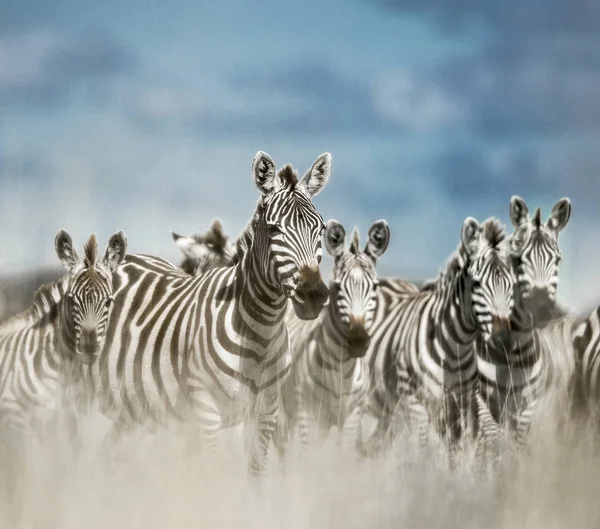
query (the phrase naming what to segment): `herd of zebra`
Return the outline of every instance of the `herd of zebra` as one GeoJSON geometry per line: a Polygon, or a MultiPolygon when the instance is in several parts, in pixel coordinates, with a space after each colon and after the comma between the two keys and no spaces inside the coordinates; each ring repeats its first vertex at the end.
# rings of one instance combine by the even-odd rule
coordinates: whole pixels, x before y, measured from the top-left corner
{"type": "Polygon", "coordinates": [[[265,474],[270,441],[284,462],[292,435],[299,432],[302,461],[313,443],[336,428],[343,450],[355,449],[365,457],[374,457],[388,447],[399,423],[405,424],[421,446],[428,440],[430,425],[446,441],[450,455],[468,431],[487,454],[502,426],[509,427],[516,447],[525,449],[538,402],[564,379],[574,416],[585,409],[592,414],[600,396],[600,308],[583,321],[562,310],[556,299],[561,255],[558,238],[572,214],[569,198],[558,200],[545,223],[538,208],[532,216],[524,199],[513,196],[508,207],[515,232],[508,234],[494,216],[480,223],[472,217],[464,219],[457,248],[439,277],[419,287],[405,280],[377,277],[376,264],[390,242],[390,228],[384,219],[371,225],[363,246],[356,227],[349,236],[337,220],[325,221],[311,200],[329,181],[332,156],[321,154],[301,179],[289,164],[278,170],[270,155],[258,151],[252,163],[252,176],[260,194],[253,216],[235,243],[230,243],[218,219],[204,235],[171,235],[185,257],[179,267],[154,256],[127,254],[127,239],[121,230],[112,236],[102,257],[92,234],[80,259],[69,234],[61,230],[55,238],[56,255],[69,273],[37,290],[30,308],[0,323],[0,435],[6,440],[29,434],[32,425],[62,408],[70,410],[75,426],[78,415],[96,409],[111,420],[107,444],[144,423],[159,427],[175,422],[198,433],[204,455],[214,455],[220,430],[242,423],[247,427],[248,472],[252,477],[265,474]],[[333,279],[327,287],[320,273],[323,241],[334,262],[333,279]],[[365,441],[360,425],[365,414],[376,420],[375,432],[365,441]]]}

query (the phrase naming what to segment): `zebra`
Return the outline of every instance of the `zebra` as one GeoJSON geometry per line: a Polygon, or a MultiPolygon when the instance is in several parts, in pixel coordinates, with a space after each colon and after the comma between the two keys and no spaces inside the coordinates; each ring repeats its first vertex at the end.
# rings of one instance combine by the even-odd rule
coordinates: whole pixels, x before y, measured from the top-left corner
{"type": "Polygon", "coordinates": [[[357,227],[352,232],[350,246],[346,248],[346,231],[338,221],[332,219],[327,222],[324,238],[327,251],[334,259],[333,281],[330,285],[330,300],[328,308],[315,320],[308,322],[297,319],[291,312],[287,320],[293,354],[291,373],[284,384],[282,392],[282,411],[279,415],[276,433],[274,437],[276,447],[281,457],[285,458],[290,434],[296,424],[300,429],[303,465],[309,446],[309,435],[318,428],[323,437],[332,427],[338,426],[346,451],[350,441],[355,439],[359,416],[359,407],[368,387],[368,379],[364,357],[368,347],[377,300],[376,293],[378,282],[375,268],[377,259],[386,251],[391,235],[386,220],[379,220],[370,227],[365,248],[361,252],[357,227]]]}
{"type": "MultiPolygon", "coordinates": [[[[558,349],[570,351],[568,347],[561,347],[566,343],[572,347],[572,363],[567,384],[567,418],[577,426],[583,426],[587,423],[591,425],[596,435],[600,430],[600,385],[599,381],[600,355],[600,307],[596,307],[587,317],[569,321],[568,329],[564,332],[569,339],[560,340],[558,349]]],[[[556,340],[552,343],[556,345],[556,340]]]]}
{"type": "Polygon", "coordinates": [[[290,164],[277,171],[273,158],[260,150],[252,161],[252,176],[261,196],[251,220],[236,242],[237,252],[232,266],[212,269],[199,276],[192,277],[164,260],[146,255],[128,255],[118,272],[114,306],[104,348],[93,369],[93,377],[97,380],[101,411],[116,422],[108,442],[118,439],[124,431],[143,424],[158,427],[173,422],[180,425],[186,423],[199,428],[206,455],[214,452],[218,433],[222,428],[242,423],[253,428],[248,449],[248,474],[254,478],[266,473],[267,451],[276,422],[280,386],[289,372],[291,357],[288,333],[284,317],[289,299],[299,319],[314,320],[328,301],[328,289],[321,277],[319,266],[322,255],[321,240],[325,225],[312,200],[327,183],[331,170],[331,154],[323,153],[301,179],[290,164]]]}
{"type": "Polygon", "coordinates": [[[68,273],[59,279],[38,289],[29,308],[0,324],[0,421],[6,431],[18,434],[25,432],[36,418],[43,419],[55,411],[61,402],[68,407],[85,408],[85,395],[77,382],[83,375],[82,366],[91,364],[96,360],[106,337],[107,325],[113,302],[113,275],[124,258],[127,250],[127,238],[121,230],[110,237],[103,259],[99,260],[96,236],[92,233],[84,247],[84,259],[80,260],[70,235],[61,229],[55,239],[56,255],[68,273]]]}
{"type": "Polygon", "coordinates": [[[228,238],[224,233],[221,221],[215,218],[208,231],[203,234],[194,234],[187,236],[178,234],[172,231],[171,235],[176,245],[183,252],[183,259],[179,267],[190,275],[199,275],[214,267],[229,266],[232,264],[236,249],[235,244],[229,243],[228,238]]]}
{"type": "Polygon", "coordinates": [[[551,382],[552,371],[551,358],[552,350],[543,352],[546,334],[554,332],[555,324],[550,322],[559,318],[561,313],[556,301],[556,295],[561,257],[558,241],[559,232],[568,224],[571,212],[571,201],[565,197],[555,203],[545,225],[541,219],[541,211],[538,207],[530,220],[528,206],[522,198],[515,195],[510,199],[509,213],[515,232],[507,239],[517,280],[515,287],[515,300],[510,329],[486,343],[479,336],[476,346],[481,393],[495,421],[510,428],[516,445],[521,450],[526,447],[532,419],[538,402],[551,382]]]}
{"type": "Polygon", "coordinates": [[[504,243],[504,229],[497,219],[490,218],[480,224],[472,217],[467,217],[463,223],[460,243],[437,282],[437,286],[420,289],[393,280],[387,288],[379,287],[377,307],[370,345],[367,353],[370,377],[369,396],[365,411],[376,418],[377,426],[369,441],[363,443],[359,433],[359,449],[366,455],[373,455],[380,451],[394,435],[392,420],[397,407],[407,412],[412,432],[418,435],[421,445],[427,441],[430,418],[434,419],[438,432],[442,435],[449,431],[450,462],[455,447],[463,432],[462,413],[475,422],[475,433],[486,426],[493,427],[493,422],[478,392],[477,366],[473,346],[475,339],[481,335],[487,341],[507,326],[513,305],[513,288],[515,277],[504,243]]]}

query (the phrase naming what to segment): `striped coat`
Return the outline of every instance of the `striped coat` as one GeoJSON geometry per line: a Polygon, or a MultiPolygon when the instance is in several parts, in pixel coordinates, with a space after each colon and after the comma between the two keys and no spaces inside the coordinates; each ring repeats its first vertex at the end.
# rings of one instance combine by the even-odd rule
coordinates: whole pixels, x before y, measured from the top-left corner
{"type": "Polygon", "coordinates": [[[509,245],[517,278],[515,297],[515,306],[511,319],[511,330],[485,344],[480,338],[477,343],[478,363],[482,395],[496,421],[502,424],[508,424],[519,447],[525,446],[527,436],[538,401],[546,392],[554,377],[553,372],[557,369],[552,359],[553,347],[546,347],[548,337],[556,331],[558,323],[549,324],[550,320],[561,317],[556,302],[556,294],[561,256],[558,244],[558,235],[570,219],[571,205],[567,198],[559,200],[554,206],[546,223],[541,223],[541,213],[539,207],[533,218],[529,219],[528,206],[522,198],[513,195],[510,202],[510,216],[516,232],[510,237],[509,245]]]}
{"type": "Polygon", "coordinates": [[[117,289],[105,347],[94,372],[103,411],[117,421],[117,433],[127,426],[133,426],[149,421],[159,424],[181,419],[199,428],[208,454],[214,450],[218,433],[222,427],[233,425],[245,420],[257,426],[250,440],[249,471],[254,477],[265,472],[267,460],[267,450],[277,417],[279,388],[288,373],[291,359],[288,334],[284,319],[288,298],[292,302],[297,315],[304,319],[315,319],[328,299],[328,292],[319,272],[323,220],[311,200],[326,184],[331,168],[330,154],[321,155],[301,180],[289,165],[277,172],[273,160],[266,154],[259,151],[252,164],[253,180],[262,194],[252,219],[237,243],[238,252],[233,267],[213,269],[197,277],[192,277],[161,259],[140,255],[128,256],[116,277],[117,289]]]}
{"type": "Polygon", "coordinates": [[[127,241],[122,231],[110,237],[103,260],[98,260],[96,237],[92,235],[85,246],[84,259],[80,260],[69,235],[62,229],[57,235],[55,244],[58,257],[69,273],[61,279],[40,288],[35,295],[31,308],[13,317],[0,325],[0,419],[4,431],[22,431],[38,418],[44,420],[56,412],[58,404],[85,408],[87,395],[82,366],[94,362],[104,342],[113,299],[113,274],[125,256],[127,241]]]}
{"type": "Polygon", "coordinates": [[[327,223],[325,234],[326,249],[334,259],[333,283],[330,287],[330,304],[317,319],[310,322],[299,320],[290,312],[288,320],[293,357],[291,373],[284,384],[283,393],[283,410],[278,423],[278,430],[275,440],[280,455],[284,456],[289,435],[296,424],[299,428],[301,437],[302,459],[304,463],[308,451],[310,435],[319,430],[322,438],[333,426],[342,434],[345,448],[355,441],[360,408],[368,387],[368,377],[364,355],[367,350],[377,302],[376,290],[378,283],[375,267],[377,258],[385,252],[389,243],[389,226],[382,220],[374,223],[369,230],[368,241],[364,249],[360,250],[358,230],[353,231],[350,247],[346,247],[345,231],[342,225],[333,219],[327,223]]]}
{"type": "Polygon", "coordinates": [[[486,411],[478,394],[477,366],[473,347],[478,335],[488,340],[506,327],[513,304],[513,287],[515,279],[504,244],[504,230],[494,218],[480,224],[470,216],[463,224],[461,242],[458,249],[435,286],[412,292],[396,281],[391,283],[389,288],[378,288],[378,306],[368,354],[371,379],[369,395],[369,412],[377,418],[376,431],[364,448],[367,453],[376,453],[394,432],[392,420],[398,407],[407,413],[413,430],[424,444],[432,418],[442,436],[448,431],[451,448],[462,435],[465,417],[478,422],[486,411]]]}

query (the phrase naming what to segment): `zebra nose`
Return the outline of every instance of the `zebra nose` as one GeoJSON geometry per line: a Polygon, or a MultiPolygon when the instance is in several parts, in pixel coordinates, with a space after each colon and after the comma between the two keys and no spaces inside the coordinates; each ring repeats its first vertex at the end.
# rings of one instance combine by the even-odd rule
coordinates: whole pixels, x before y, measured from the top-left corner
{"type": "Polygon", "coordinates": [[[80,341],[80,348],[83,353],[88,354],[95,354],[98,348],[99,343],[98,336],[97,332],[95,328],[83,328],[82,331],[80,341]]]}
{"type": "Polygon", "coordinates": [[[359,329],[363,329],[363,331],[366,327],[366,319],[364,315],[351,315],[349,319],[349,329],[351,332],[354,331],[358,331],[359,329]]]}
{"type": "Polygon", "coordinates": [[[532,315],[533,319],[540,324],[542,324],[550,320],[554,309],[554,301],[548,288],[542,287],[535,287],[531,289],[530,297],[527,300],[527,308],[532,315]]]}
{"type": "Polygon", "coordinates": [[[510,331],[511,326],[510,319],[506,317],[502,317],[497,315],[493,315],[491,321],[492,331],[492,335],[498,334],[503,332],[510,331]]]}

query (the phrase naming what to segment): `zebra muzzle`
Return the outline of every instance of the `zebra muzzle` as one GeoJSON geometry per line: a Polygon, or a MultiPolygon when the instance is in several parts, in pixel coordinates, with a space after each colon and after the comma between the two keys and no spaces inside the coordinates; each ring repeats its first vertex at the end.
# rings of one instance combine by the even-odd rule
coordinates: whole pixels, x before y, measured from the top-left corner
{"type": "Polygon", "coordinates": [[[315,319],[320,313],[322,309],[327,303],[329,299],[329,290],[323,281],[320,272],[318,268],[304,266],[298,272],[298,282],[290,297],[293,301],[296,314],[300,319],[308,320],[315,319]]]}
{"type": "Polygon", "coordinates": [[[348,337],[347,336],[349,354],[351,357],[356,358],[362,357],[365,355],[370,343],[370,336],[365,327],[364,318],[353,318],[351,317],[349,322],[348,337]]]}

